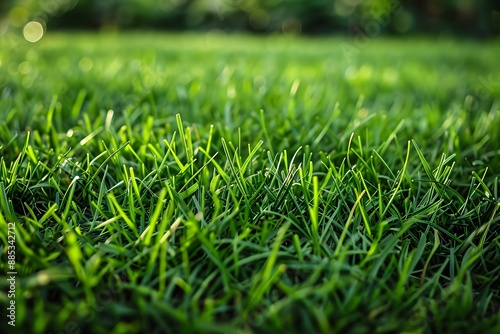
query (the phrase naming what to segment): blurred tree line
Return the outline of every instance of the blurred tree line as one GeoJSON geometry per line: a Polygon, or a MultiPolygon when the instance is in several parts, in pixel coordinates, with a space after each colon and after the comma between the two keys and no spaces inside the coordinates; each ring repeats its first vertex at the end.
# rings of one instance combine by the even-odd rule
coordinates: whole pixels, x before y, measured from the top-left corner
{"type": "Polygon", "coordinates": [[[262,33],[276,32],[317,34],[322,33],[356,33],[365,32],[374,34],[431,33],[450,33],[480,36],[490,36],[500,31],[500,1],[475,0],[424,0],[418,1],[402,0],[208,0],[13,0],[1,0],[0,5],[0,15],[12,26],[22,26],[25,20],[40,19],[52,29],[100,29],[104,28],[131,29],[207,30],[212,29],[247,31],[262,33]]]}

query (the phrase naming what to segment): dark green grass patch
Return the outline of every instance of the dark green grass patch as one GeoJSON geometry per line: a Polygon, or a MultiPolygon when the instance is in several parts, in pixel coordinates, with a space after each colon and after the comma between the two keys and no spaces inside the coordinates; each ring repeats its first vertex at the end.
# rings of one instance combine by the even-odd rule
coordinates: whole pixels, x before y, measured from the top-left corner
{"type": "MultiPolygon", "coordinates": [[[[32,46],[7,35],[0,40],[0,231],[2,257],[1,304],[4,311],[8,304],[8,245],[16,246],[16,328],[25,332],[79,333],[180,332],[408,332],[492,332],[500,330],[500,273],[499,200],[500,140],[498,43],[478,44],[442,40],[374,41],[347,59],[339,46],[348,40],[204,35],[48,35],[32,46]],[[14,222],[16,241],[9,244],[8,233],[14,222]]],[[[13,330],[4,316],[0,328],[13,330]]]]}

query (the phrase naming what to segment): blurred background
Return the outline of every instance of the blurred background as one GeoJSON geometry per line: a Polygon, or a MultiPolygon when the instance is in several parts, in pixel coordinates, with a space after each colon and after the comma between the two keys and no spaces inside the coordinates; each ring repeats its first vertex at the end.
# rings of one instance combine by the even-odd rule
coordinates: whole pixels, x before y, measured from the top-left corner
{"type": "Polygon", "coordinates": [[[387,34],[391,35],[412,34],[441,34],[487,38],[497,35],[500,30],[500,1],[475,0],[374,0],[370,1],[352,0],[158,0],[0,0],[0,34],[25,28],[28,22],[39,22],[45,30],[118,30],[143,29],[208,31],[212,30],[241,31],[256,33],[327,34],[347,35],[360,34],[387,34]]]}

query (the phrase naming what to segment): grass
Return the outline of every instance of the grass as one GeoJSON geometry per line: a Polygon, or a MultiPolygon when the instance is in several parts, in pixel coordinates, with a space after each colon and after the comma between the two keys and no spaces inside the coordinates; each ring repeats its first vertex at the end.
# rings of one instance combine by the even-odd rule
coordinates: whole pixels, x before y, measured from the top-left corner
{"type": "MultiPolygon", "coordinates": [[[[500,139],[498,42],[481,43],[447,40],[375,40],[347,60],[339,44],[352,41],[330,38],[250,37],[246,36],[134,34],[121,35],[49,34],[34,45],[6,33],[0,41],[0,231],[3,273],[7,273],[7,223],[16,223],[16,329],[25,333],[135,333],[151,327],[151,333],[208,332],[214,333],[309,332],[339,333],[392,332],[419,333],[495,332],[500,330],[500,268],[499,203],[500,139]]],[[[0,280],[2,309],[8,303],[6,279],[0,280]]],[[[0,327],[12,329],[3,318],[0,327]]]]}

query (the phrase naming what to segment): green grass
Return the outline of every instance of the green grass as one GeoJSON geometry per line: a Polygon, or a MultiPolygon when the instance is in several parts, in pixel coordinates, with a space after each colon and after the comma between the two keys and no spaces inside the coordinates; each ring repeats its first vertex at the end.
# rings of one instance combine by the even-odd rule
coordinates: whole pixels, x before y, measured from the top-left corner
{"type": "MultiPolygon", "coordinates": [[[[434,40],[375,40],[348,60],[341,51],[342,39],[197,35],[130,34],[122,35],[50,34],[34,45],[7,34],[0,39],[0,229],[3,276],[7,271],[7,223],[16,222],[17,331],[27,333],[137,333],[148,327],[152,333],[207,332],[241,333],[286,332],[362,333],[381,332],[430,333],[489,332],[500,331],[500,238],[499,233],[500,111],[500,44],[434,40]]],[[[8,304],[6,276],[0,281],[2,310],[8,304]]],[[[13,331],[3,316],[0,327],[13,331]]]]}

